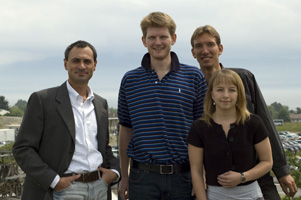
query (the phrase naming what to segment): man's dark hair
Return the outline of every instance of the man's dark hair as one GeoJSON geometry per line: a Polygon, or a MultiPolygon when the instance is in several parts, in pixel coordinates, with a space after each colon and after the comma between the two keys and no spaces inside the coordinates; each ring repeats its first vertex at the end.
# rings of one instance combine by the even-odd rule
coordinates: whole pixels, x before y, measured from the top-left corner
{"type": "Polygon", "coordinates": [[[96,50],[93,45],[92,45],[89,43],[85,41],[80,40],[78,41],[77,41],[68,46],[65,51],[65,59],[68,61],[69,56],[70,52],[72,49],[72,48],[76,47],[81,48],[90,47],[93,53],[94,62],[95,62],[97,58],[97,54],[96,50]]]}

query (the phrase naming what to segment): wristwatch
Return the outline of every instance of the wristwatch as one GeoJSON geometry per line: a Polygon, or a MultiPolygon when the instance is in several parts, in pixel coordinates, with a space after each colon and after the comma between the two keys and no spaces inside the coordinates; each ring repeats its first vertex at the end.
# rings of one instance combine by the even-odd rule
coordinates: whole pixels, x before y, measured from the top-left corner
{"type": "Polygon", "coordinates": [[[244,174],[245,173],[241,173],[241,183],[245,183],[246,182],[246,178],[244,174]]]}

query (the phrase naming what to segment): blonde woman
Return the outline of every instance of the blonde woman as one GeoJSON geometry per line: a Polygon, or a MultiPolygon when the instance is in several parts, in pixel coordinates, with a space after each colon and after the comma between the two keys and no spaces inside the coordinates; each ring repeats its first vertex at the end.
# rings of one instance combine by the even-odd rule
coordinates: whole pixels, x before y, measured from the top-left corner
{"type": "Polygon", "coordinates": [[[243,199],[264,199],[256,179],[267,173],[271,169],[273,164],[270,144],[268,134],[260,117],[254,114],[250,114],[246,107],[245,92],[241,78],[233,71],[227,69],[223,69],[213,74],[210,80],[204,104],[204,114],[203,118],[195,121],[192,125],[188,138],[188,148],[193,186],[198,200],[243,199]],[[203,178],[203,165],[206,172],[206,184],[203,178]],[[256,156],[258,156],[260,162],[256,165],[256,156]],[[205,189],[205,183],[207,186],[207,192],[205,189]]]}

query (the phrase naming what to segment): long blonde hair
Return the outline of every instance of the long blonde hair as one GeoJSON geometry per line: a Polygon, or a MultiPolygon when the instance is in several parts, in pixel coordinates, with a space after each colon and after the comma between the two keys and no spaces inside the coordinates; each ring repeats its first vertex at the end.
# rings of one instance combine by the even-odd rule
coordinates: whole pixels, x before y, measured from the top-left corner
{"type": "Polygon", "coordinates": [[[211,96],[211,93],[213,89],[213,87],[221,83],[229,83],[234,84],[237,88],[237,96],[236,109],[237,117],[236,124],[244,124],[247,119],[249,118],[250,114],[250,113],[247,109],[246,97],[245,96],[245,91],[243,83],[239,75],[235,72],[231,70],[227,69],[221,69],[221,70],[214,73],[210,79],[207,92],[205,97],[204,104],[204,113],[203,118],[207,124],[211,125],[210,121],[212,118],[214,112],[215,114],[216,108],[214,104],[213,106],[213,100],[211,96]]]}

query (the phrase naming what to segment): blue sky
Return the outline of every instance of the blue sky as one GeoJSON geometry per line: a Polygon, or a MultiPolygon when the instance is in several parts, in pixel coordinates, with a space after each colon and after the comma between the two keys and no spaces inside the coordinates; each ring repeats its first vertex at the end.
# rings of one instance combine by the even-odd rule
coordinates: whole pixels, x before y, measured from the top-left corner
{"type": "Polygon", "coordinates": [[[180,62],[197,66],[198,64],[191,54],[190,38],[194,30],[199,26],[209,24],[215,27],[221,36],[224,51],[220,58],[225,67],[237,67],[246,68],[254,73],[268,105],[276,101],[293,109],[301,106],[301,63],[301,2],[297,0],[216,0],[209,1],[199,0],[154,0],[150,1],[138,0],[88,0],[84,1],[72,0],[12,0],[1,2],[0,13],[0,96],[5,96],[11,106],[21,99],[27,101],[31,93],[42,89],[59,85],[67,79],[67,73],[63,66],[64,50],[71,43],[78,40],[86,40],[95,46],[99,54],[97,68],[90,82],[93,91],[107,99],[110,107],[117,107],[118,92],[121,78],[127,71],[139,66],[143,55],[147,52],[141,41],[140,20],[150,12],[157,11],[167,12],[177,23],[177,42],[172,48],[178,55],[180,62]]]}

